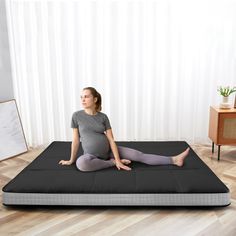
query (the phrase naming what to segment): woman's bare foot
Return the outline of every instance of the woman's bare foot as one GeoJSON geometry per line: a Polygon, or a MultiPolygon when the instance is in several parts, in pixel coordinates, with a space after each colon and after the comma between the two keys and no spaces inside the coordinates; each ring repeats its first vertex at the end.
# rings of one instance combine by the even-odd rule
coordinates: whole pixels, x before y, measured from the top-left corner
{"type": "Polygon", "coordinates": [[[176,156],[174,156],[172,157],[173,163],[173,164],[181,167],[182,166],[183,166],[185,158],[186,158],[189,152],[190,148],[187,148],[185,151],[176,156]]]}
{"type": "MultiPolygon", "coordinates": [[[[127,159],[121,159],[121,161],[122,163],[127,165],[131,163],[131,161],[127,159]]],[[[112,158],[113,163],[115,164],[116,162],[114,161],[116,160],[112,158]]]]}
{"type": "Polygon", "coordinates": [[[131,163],[131,161],[127,159],[121,159],[121,161],[122,163],[127,165],[131,163]]]}

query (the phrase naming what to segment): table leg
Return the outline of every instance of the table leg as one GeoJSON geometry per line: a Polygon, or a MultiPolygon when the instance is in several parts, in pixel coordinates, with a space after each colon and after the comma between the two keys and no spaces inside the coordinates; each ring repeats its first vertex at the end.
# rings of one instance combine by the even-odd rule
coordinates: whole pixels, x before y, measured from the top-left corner
{"type": "Polygon", "coordinates": [[[220,146],[222,145],[218,145],[218,162],[220,159],[220,146]]]}
{"type": "Polygon", "coordinates": [[[214,153],[214,142],[212,142],[212,153],[214,153]]]}

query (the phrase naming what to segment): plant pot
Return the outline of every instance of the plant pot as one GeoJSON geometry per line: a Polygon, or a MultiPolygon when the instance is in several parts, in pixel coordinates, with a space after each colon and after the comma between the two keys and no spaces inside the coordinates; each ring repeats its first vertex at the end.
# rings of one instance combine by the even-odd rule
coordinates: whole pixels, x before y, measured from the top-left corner
{"type": "Polygon", "coordinates": [[[222,96],[222,102],[220,104],[220,108],[225,109],[230,109],[231,107],[231,105],[229,101],[229,96],[226,97],[222,96]]]}
{"type": "Polygon", "coordinates": [[[234,106],[235,109],[236,107],[236,96],[235,94],[234,106]]]}

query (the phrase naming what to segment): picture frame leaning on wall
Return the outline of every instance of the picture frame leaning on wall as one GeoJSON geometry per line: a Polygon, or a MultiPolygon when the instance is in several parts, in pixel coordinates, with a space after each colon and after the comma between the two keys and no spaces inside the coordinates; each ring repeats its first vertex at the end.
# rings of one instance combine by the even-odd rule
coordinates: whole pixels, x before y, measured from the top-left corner
{"type": "Polygon", "coordinates": [[[26,141],[22,125],[15,98],[11,100],[5,101],[1,101],[0,104],[0,161],[7,159],[26,152],[28,151],[28,147],[26,141]]]}

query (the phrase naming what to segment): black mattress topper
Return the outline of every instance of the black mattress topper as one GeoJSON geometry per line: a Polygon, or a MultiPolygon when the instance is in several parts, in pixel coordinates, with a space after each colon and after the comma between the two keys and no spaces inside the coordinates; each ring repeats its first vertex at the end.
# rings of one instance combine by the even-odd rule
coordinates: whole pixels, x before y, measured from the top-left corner
{"type": "MultiPolygon", "coordinates": [[[[118,170],[115,166],[110,168],[89,172],[84,172],[77,169],[75,164],[69,166],[57,164],[61,159],[70,160],[71,142],[54,141],[50,144],[39,156],[26,167],[13,179],[9,183],[3,187],[2,191],[6,192],[23,193],[226,193],[230,191],[224,184],[198,156],[191,148],[188,156],[185,160],[184,166],[180,167],[174,165],[158,166],[149,165],[138,162],[132,162],[129,166],[133,169],[130,171],[122,170],[118,170]]],[[[170,156],[176,155],[185,150],[189,145],[183,141],[167,141],[160,142],[138,141],[126,142],[116,141],[117,145],[133,148],[146,153],[170,156]]],[[[83,152],[81,144],[78,152],[79,157],[83,152]]]]}

